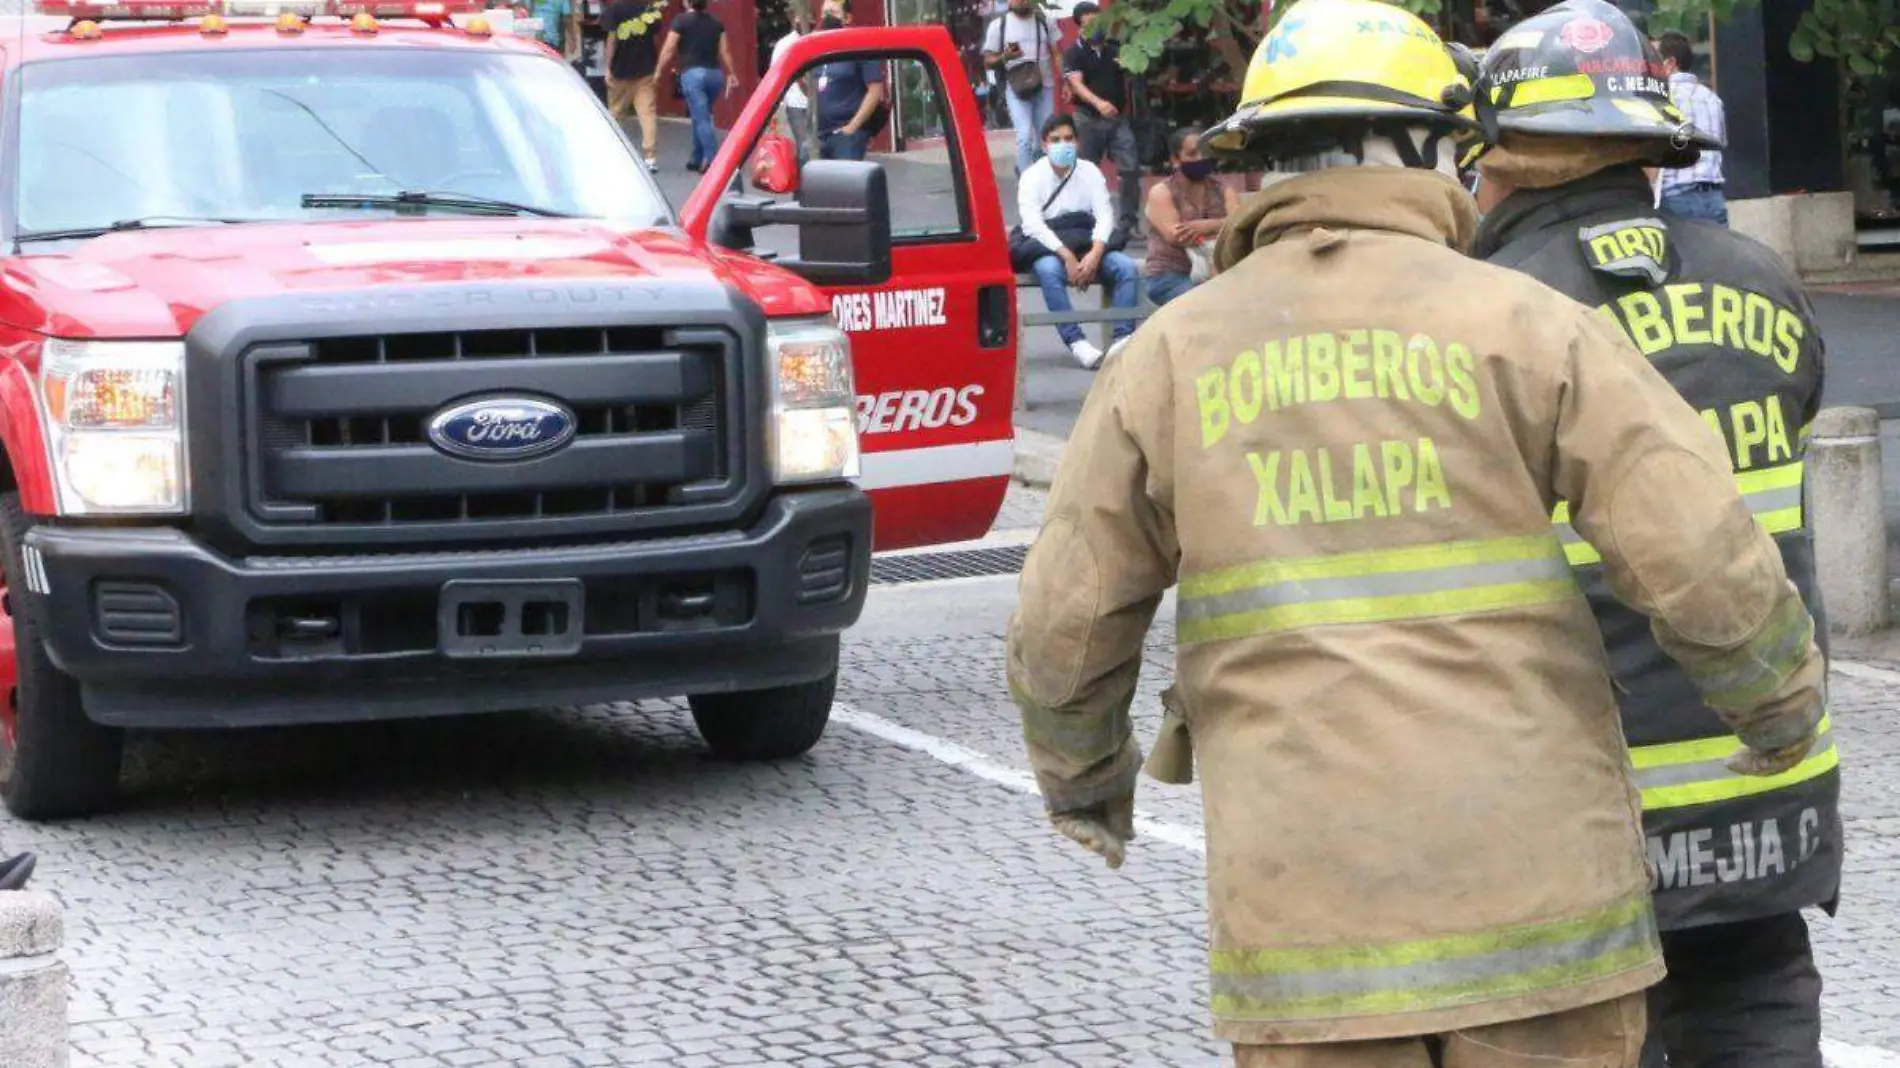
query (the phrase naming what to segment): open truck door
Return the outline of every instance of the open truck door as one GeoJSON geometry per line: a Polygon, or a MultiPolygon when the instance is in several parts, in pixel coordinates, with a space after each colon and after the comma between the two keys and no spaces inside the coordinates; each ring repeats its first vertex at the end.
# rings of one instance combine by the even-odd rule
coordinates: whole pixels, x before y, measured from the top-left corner
{"type": "MultiPolygon", "coordinates": [[[[913,140],[912,152],[866,157],[882,166],[890,208],[889,275],[871,285],[881,269],[827,269],[860,244],[845,240],[839,248],[799,248],[797,259],[779,260],[826,291],[837,323],[851,337],[862,451],[861,485],[875,502],[874,549],[889,550],[978,538],[988,532],[999,512],[1012,470],[1016,340],[1015,292],[1003,215],[979,109],[949,32],[937,26],[825,30],[801,38],[766,75],[683,210],[682,223],[694,240],[752,251],[754,228],[767,223],[810,221],[856,165],[811,159],[794,183],[772,178],[763,184],[796,195],[772,199],[745,192],[745,182],[782,169],[784,122],[775,122],[785,90],[803,78],[814,124],[819,121],[824,82],[838,73],[863,78],[881,68],[886,97],[913,140]]],[[[801,230],[801,244],[826,243],[822,227],[801,230]]]]}

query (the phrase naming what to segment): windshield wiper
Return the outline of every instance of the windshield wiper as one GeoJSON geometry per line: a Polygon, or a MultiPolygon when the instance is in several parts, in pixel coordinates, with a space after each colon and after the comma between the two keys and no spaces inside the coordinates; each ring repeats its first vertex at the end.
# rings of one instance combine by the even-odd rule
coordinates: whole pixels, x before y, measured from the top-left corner
{"type": "Polygon", "coordinates": [[[260,221],[244,218],[178,215],[155,215],[116,221],[106,225],[55,230],[25,231],[16,234],[15,242],[42,241],[94,238],[112,233],[140,230],[176,228],[210,224],[237,224],[260,221]]]}
{"type": "Polygon", "coordinates": [[[575,217],[573,213],[537,206],[468,194],[419,190],[406,190],[391,194],[334,193],[306,193],[301,198],[301,206],[307,208],[387,207],[398,208],[414,206],[446,208],[487,214],[506,215],[527,215],[568,218],[575,217]]]}

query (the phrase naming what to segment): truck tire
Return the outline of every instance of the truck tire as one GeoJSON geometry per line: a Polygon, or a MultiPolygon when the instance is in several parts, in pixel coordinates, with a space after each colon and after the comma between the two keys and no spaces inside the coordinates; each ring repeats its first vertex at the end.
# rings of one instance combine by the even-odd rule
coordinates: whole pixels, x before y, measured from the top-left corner
{"type": "Polygon", "coordinates": [[[16,613],[12,589],[23,587],[22,541],[31,524],[16,493],[0,494],[0,563],[4,568],[5,589],[0,589],[0,625],[11,629],[15,677],[6,708],[0,711],[0,799],[12,815],[31,822],[88,815],[111,807],[117,798],[124,732],[94,723],[84,713],[78,682],[58,670],[48,657],[30,613],[16,613]]]}
{"type": "Polygon", "coordinates": [[[697,729],[714,754],[724,759],[744,761],[776,761],[803,755],[819,741],[827,725],[838,676],[835,669],[829,676],[811,683],[753,691],[692,696],[688,699],[697,729]]]}

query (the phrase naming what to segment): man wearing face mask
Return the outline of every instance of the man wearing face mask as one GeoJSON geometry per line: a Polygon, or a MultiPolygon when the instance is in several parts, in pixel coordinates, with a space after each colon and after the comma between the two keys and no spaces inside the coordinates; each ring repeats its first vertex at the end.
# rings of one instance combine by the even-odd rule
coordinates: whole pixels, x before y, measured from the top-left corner
{"type": "MultiPolygon", "coordinates": [[[[1044,124],[1043,135],[1044,156],[1023,173],[1018,185],[1019,230],[1011,235],[1012,266],[1036,275],[1050,312],[1072,311],[1069,287],[1084,288],[1100,280],[1111,287],[1111,305],[1130,309],[1137,303],[1139,279],[1133,260],[1111,247],[1112,209],[1104,177],[1095,165],[1079,158],[1075,122],[1069,115],[1055,115],[1044,124]]],[[[1079,365],[1093,371],[1106,356],[1086,339],[1080,326],[1066,322],[1056,328],[1079,365]]],[[[1136,329],[1134,319],[1117,321],[1113,329],[1114,342],[1106,355],[1113,356],[1136,329]]]]}
{"type": "Polygon", "coordinates": [[[1119,42],[1107,35],[1098,5],[1091,0],[1081,0],[1073,9],[1079,37],[1063,57],[1064,77],[1074,99],[1080,158],[1099,166],[1106,156],[1117,170],[1118,198],[1117,231],[1126,239],[1136,235],[1141,194],[1140,167],[1132,128],[1125,111],[1128,103],[1127,75],[1119,63],[1119,42]]]}
{"type": "MultiPolygon", "coordinates": [[[[820,65],[816,72],[818,142],[821,158],[831,160],[864,160],[871,134],[870,128],[885,100],[886,78],[882,61],[846,59],[820,65]]],[[[825,0],[819,25],[821,30],[836,30],[849,26],[851,19],[851,0],[825,0]]]]}

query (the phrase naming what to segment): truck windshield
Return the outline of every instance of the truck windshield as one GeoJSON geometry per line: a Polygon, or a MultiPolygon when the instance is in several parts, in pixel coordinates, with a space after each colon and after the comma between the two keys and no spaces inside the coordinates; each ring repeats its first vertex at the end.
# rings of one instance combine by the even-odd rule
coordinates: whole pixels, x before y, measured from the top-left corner
{"type": "Polygon", "coordinates": [[[670,210],[642,164],[574,71],[550,57],[457,49],[379,47],[207,51],[35,62],[21,70],[15,230],[25,239],[137,226],[273,220],[331,220],[364,216],[525,213],[587,217],[638,227],[667,221],[670,210]]]}

